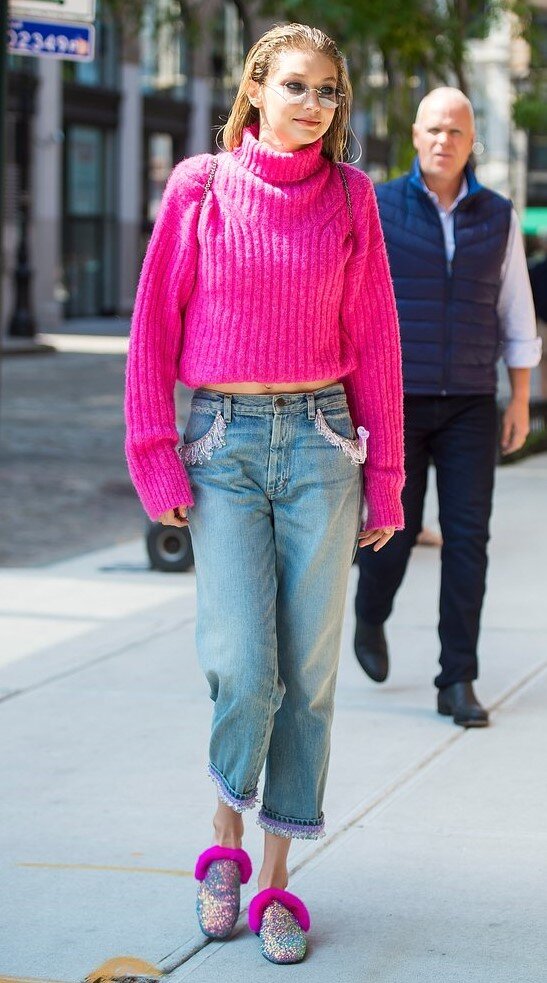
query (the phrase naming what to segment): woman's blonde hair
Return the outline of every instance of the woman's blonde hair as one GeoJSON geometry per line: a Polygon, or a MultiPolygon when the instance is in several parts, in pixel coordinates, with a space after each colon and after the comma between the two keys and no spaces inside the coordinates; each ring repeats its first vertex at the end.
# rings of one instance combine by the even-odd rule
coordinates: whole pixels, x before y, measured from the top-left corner
{"type": "Polygon", "coordinates": [[[297,23],[290,24],[274,26],[258,40],[248,53],[237,95],[227,122],[223,130],[223,146],[230,151],[240,146],[244,128],[259,121],[259,110],[251,105],[247,94],[250,82],[264,83],[275,65],[278,56],[285,50],[298,50],[322,53],[332,61],[336,67],[338,91],[343,95],[329,128],[323,137],[322,154],[332,161],[342,161],[348,140],[352,94],[352,88],[344,58],[332,39],[318,29],[297,23]]]}

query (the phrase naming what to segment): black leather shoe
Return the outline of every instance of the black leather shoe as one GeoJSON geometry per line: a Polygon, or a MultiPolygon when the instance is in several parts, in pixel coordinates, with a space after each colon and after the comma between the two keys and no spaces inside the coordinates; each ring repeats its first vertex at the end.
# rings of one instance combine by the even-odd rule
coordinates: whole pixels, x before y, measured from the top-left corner
{"type": "Polygon", "coordinates": [[[371,625],[357,618],[355,637],[355,654],[361,666],[365,672],[373,681],[380,683],[386,680],[389,670],[389,662],[387,645],[383,625],[371,625]]]}
{"type": "Polygon", "coordinates": [[[440,715],[452,716],[455,723],[466,728],[475,727],[487,727],[489,722],[488,712],[480,703],[475,695],[472,682],[458,682],[438,691],[438,711],[440,715]]]}

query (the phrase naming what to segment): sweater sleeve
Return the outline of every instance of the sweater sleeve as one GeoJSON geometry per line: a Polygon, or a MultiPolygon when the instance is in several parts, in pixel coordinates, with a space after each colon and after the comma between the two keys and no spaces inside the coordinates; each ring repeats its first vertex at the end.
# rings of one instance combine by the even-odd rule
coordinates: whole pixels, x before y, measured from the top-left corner
{"type": "Polygon", "coordinates": [[[181,162],[173,171],[168,181],[145,257],[139,281],[132,319],[126,375],[125,413],[126,421],[126,453],[130,474],[145,511],[154,520],[165,511],[180,505],[194,505],[187,473],[176,451],[179,438],[176,423],[174,391],[182,346],[184,310],[193,287],[197,258],[197,228],[201,200],[212,160],[207,154],[181,162]]]}
{"type": "Polygon", "coordinates": [[[370,178],[353,168],[347,168],[354,219],[354,239],[353,252],[347,264],[342,309],[342,326],[355,353],[357,366],[344,380],[351,415],[355,426],[364,426],[369,432],[367,460],[364,466],[365,499],[367,507],[366,529],[387,526],[404,527],[401,493],[404,481],[403,419],[401,350],[396,305],[374,190],[370,178]]]}

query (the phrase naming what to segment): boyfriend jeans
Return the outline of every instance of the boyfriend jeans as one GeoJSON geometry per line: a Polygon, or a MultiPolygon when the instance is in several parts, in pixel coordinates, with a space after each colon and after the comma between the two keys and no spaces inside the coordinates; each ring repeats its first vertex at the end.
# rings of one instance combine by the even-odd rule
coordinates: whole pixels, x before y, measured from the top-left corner
{"type": "Polygon", "coordinates": [[[267,831],[282,836],[314,839],[324,834],[322,804],[328,766],[333,703],[348,575],[357,544],[361,513],[363,448],[357,441],[341,383],[307,394],[226,396],[201,389],[196,391],[180,454],[189,473],[196,502],[188,514],[197,575],[197,650],[214,701],[209,770],[221,799],[238,812],[255,806],[259,777],[265,765],[263,801],[257,822],[267,831]]]}
{"type": "Polygon", "coordinates": [[[487,549],[493,492],[498,428],[496,402],[494,395],[444,396],[406,395],[404,402],[405,424],[405,459],[406,481],[402,497],[406,528],[395,536],[378,554],[363,548],[359,555],[360,576],[356,599],[356,615],[369,624],[383,624],[391,613],[395,596],[404,576],[412,547],[421,528],[429,462],[433,461],[436,472],[440,524],[442,533],[439,635],[441,644],[440,659],[441,670],[435,679],[436,686],[441,689],[454,683],[475,680],[478,674],[477,648],[487,569],[487,549]]]}

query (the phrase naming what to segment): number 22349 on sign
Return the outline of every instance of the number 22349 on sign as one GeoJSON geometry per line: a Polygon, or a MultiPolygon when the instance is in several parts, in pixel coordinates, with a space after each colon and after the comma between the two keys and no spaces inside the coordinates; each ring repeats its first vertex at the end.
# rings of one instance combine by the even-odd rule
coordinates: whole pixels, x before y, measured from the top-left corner
{"type": "Polygon", "coordinates": [[[63,23],[46,23],[38,21],[11,19],[8,26],[8,49],[13,54],[77,61],[91,61],[94,55],[95,28],[90,25],[63,23]]]}

